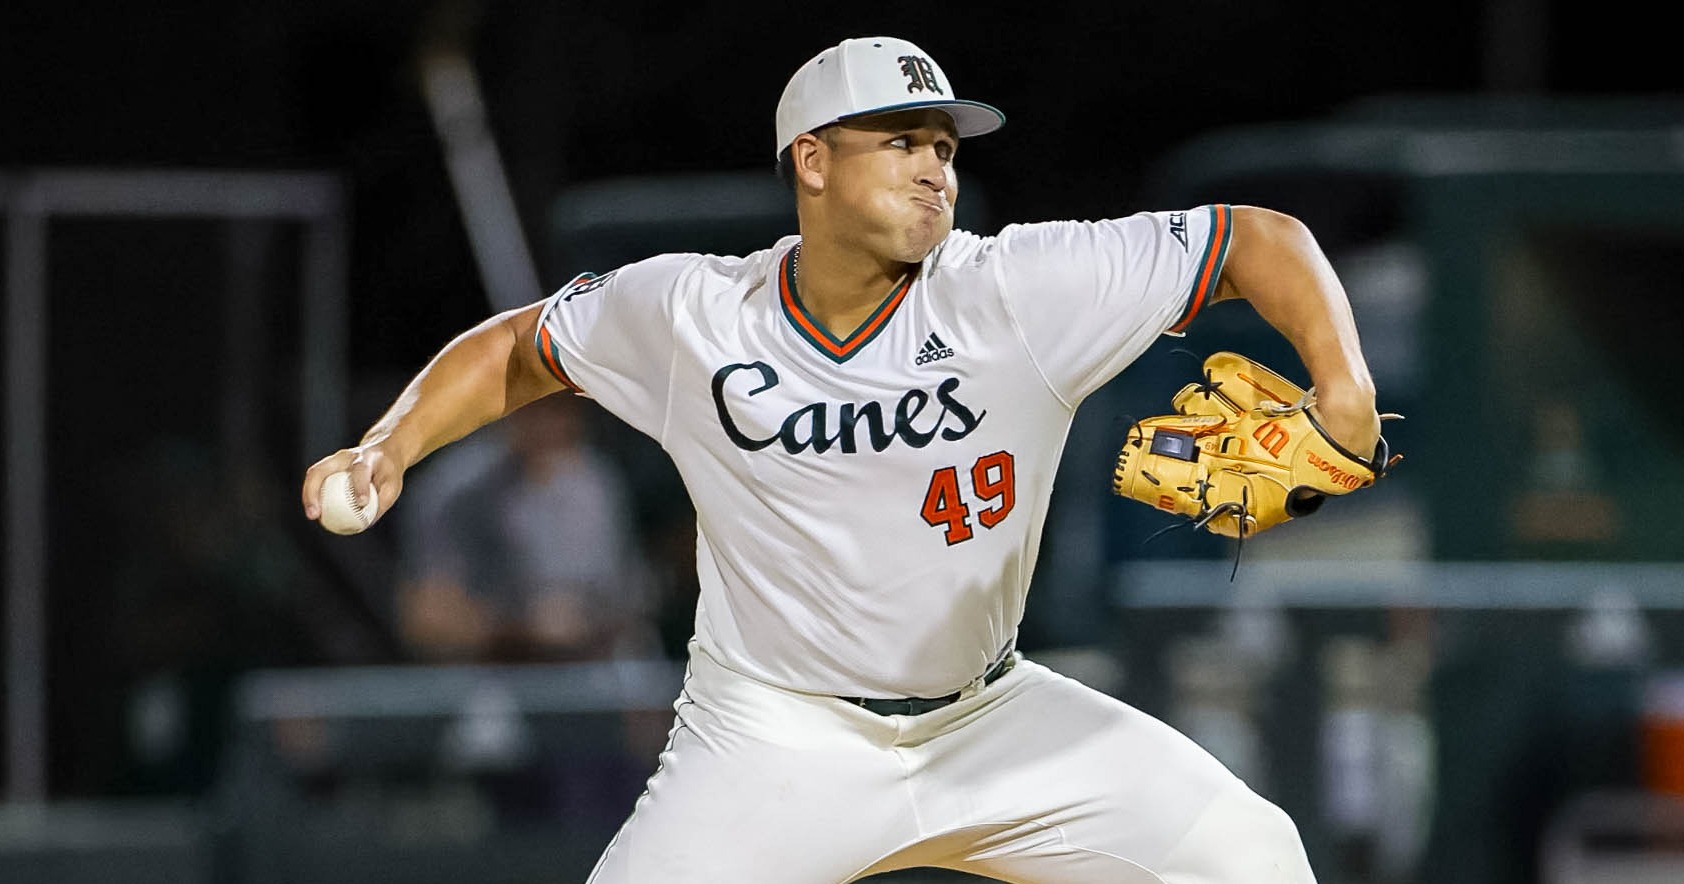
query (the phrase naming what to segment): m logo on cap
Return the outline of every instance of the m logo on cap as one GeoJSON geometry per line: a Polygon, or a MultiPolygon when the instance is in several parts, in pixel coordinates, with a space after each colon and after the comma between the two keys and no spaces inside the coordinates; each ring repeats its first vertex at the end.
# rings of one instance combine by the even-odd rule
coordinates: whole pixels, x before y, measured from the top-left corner
{"type": "Polygon", "coordinates": [[[896,59],[901,63],[900,70],[909,80],[907,92],[929,91],[938,94],[945,94],[937,80],[932,66],[927,57],[908,55],[896,59]]]}

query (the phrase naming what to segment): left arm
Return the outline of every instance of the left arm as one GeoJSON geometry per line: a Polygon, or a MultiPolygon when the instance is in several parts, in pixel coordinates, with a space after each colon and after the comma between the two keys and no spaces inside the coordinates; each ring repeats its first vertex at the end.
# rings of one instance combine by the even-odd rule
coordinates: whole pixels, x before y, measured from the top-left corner
{"type": "Polygon", "coordinates": [[[1318,403],[1311,411],[1333,439],[1352,453],[1365,458],[1372,457],[1381,430],[1374,385],[1361,350],[1355,323],[1345,291],[1310,230],[1296,218],[1260,207],[1232,206],[1233,237],[1213,301],[1241,297],[1290,342],[1308,370],[1318,403]]]}

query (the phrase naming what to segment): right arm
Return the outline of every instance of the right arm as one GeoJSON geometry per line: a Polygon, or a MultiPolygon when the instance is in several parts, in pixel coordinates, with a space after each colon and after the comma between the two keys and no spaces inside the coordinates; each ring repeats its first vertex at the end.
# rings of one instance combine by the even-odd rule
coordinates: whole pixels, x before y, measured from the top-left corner
{"type": "Polygon", "coordinates": [[[348,469],[359,500],[366,500],[370,484],[377,490],[382,511],[387,511],[401,493],[404,473],[428,455],[539,398],[569,389],[545,368],[533,340],[546,300],[495,315],[453,339],[415,376],[381,418],[364,435],[357,446],[334,452],[307,469],[301,494],[306,517],[313,520],[320,516],[320,490],[326,475],[348,469]]]}

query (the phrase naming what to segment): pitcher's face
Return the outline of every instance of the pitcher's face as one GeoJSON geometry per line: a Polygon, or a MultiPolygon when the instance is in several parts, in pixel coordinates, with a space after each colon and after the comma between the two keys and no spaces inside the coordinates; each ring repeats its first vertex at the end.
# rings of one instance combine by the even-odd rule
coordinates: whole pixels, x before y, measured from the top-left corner
{"type": "Polygon", "coordinates": [[[951,232],[958,184],[953,162],[959,141],[952,119],[941,110],[917,109],[851,119],[835,125],[823,138],[827,152],[823,193],[819,195],[846,221],[841,227],[882,255],[911,264],[920,261],[951,232]]]}

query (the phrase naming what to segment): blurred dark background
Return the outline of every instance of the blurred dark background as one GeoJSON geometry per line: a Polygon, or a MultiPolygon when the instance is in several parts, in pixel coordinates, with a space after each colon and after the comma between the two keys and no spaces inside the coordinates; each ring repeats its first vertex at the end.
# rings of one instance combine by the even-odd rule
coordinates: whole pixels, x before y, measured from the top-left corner
{"type": "MultiPolygon", "coordinates": [[[[1643,800],[1683,789],[1684,702],[1672,671],[1680,662],[1679,408],[1665,356],[1684,329],[1676,267],[1684,252],[1684,81],[1669,30],[1621,4],[1498,0],[1476,3],[1042,3],[1010,10],[928,6],[438,3],[7,3],[0,11],[0,178],[7,236],[7,709],[0,880],[274,880],[427,882],[465,867],[496,881],[576,880],[624,814],[659,746],[692,609],[693,523],[663,455],[590,404],[482,433],[417,470],[401,508],[363,536],[332,538],[299,516],[296,487],[308,462],[357,437],[432,353],[498,308],[658,250],[758,249],[793,228],[772,178],[772,111],[790,72],[845,36],[902,35],[935,55],[961,96],[996,104],[1009,125],[962,148],[961,222],[984,233],[1012,223],[1252,201],[1307,220],[1347,281],[1387,408],[1408,416],[1386,432],[1407,458],[1395,481],[1321,522],[1247,544],[1232,582],[1234,547],[1183,532],[1140,546],[1164,522],[1104,496],[1103,479],[1125,418],[1158,409],[1194,366],[1172,350],[1244,349],[1291,370],[1293,355],[1238,304],[1214,309],[1184,342],[1166,341],[1087,405],[1072,437],[1023,645],[1189,731],[1295,814],[1327,881],[1650,881],[1568,876],[1595,847],[1632,853],[1675,808],[1643,800]],[[593,545],[624,556],[544,577],[587,602],[487,600],[476,558],[520,555],[469,529],[504,511],[537,512],[564,486],[624,530],[593,545]],[[312,222],[183,174],[306,176],[329,197],[312,222]],[[442,127],[424,88],[424,59],[468,61],[487,129],[442,127]],[[146,180],[175,196],[199,186],[238,210],[162,212],[89,208],[146,180]],[[500,169],[520,242],[477,239],[497,209],[463,199],[454,171],[500,169]],[[639,598],[609,621],[590,617],[608,596],[639,598]],[[1221,646],[1260,655],[1249,674],[1221,646]],[[1639,821],[1599,834],[1586,818],[1639,821]]],[[[532,516],[509,531],[576,531],[532,516]]]]}

